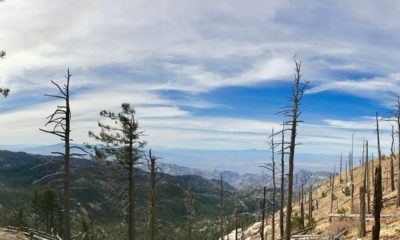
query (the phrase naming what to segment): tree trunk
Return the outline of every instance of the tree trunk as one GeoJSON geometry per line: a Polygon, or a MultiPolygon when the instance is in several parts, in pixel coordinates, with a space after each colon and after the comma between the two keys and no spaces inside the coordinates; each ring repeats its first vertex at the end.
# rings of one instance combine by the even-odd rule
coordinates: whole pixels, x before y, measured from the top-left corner
{"type": "Polygon", "coordinates": [[[381,153],[380,140],[379,122],[378,117],[378,113],[376,113],[376,128],[377,140],[378,154],[378,158],[379,166],[383,166],[381,164],[382,157],[381,153]]]}
{"type": "Polygon", "coordinates": [[[64,169],[64,224],[63,231],[64,240],[71,240],[71,230],[70,209],[70,184],[69,180],[70,172],[69,164],[70,158],[70,135],[71,129],[70,125],[71,115],[69,97],[69,84],[70,74],[68,69],[67,74],[67,79],[66,96],[65,101],[66,99],[65,130],[65,142],[64,169]]]}
{"type": "Polygon", "coordinates": [[[343,157],[341,152],[340,165],[340,173],[339,171],[340,181],[339,179],[340,183],[342,183],[342,174],[341,176],[342,170],[342,163],[343,157]]]}
{"type": "Polygon", "coordinates": [[[375,240],[379,240],[380,230],[380,222],[382,202],[382,183],[381,166],[379,165],[376,167],[374,181],[375,182],[374,189],[374,213],[373,211],[374,219],[374,225],[372,229],[372,239],[375,240]]]}
{"type": "Polygon", "coordinates": [[[361,237],[365,237],[366,235],[366,230],[365,213],[365,188],[366,187],[362,186],[360,188],[360,223],[359,236],[361,237]]]}
{"type": "Polygon", "coordinates": [[[129,180],[128,185],[128,239],[130,240],[134,240],[135,238],[135,232],[134,213],[134,209],[133,189],[134,182],[133,177],[133,163],[129,163],[128,170],[128,176],[129,180]]]}
{"type": "Polygon", "coordinates": [[[224,240],[224,211],[223,207],[224,207],[223,203],[224,199],[223,192],[224,191],[223,184],[223,178],[221,173],[220,184],[220,232],[221,240],[224,240]]]}
{"type": "Polygon", "coordinates": [[[293,93],[292,100],[293,104],[291,109],[287,111],[287,116],[291,116],[291,134],[289,150],[289,156],[288,163],[289,161],[288,178],[288,188],[286,216],[285,239],[290,240],[291,228],[292,209],[293,191],[293,183],[294,161],[295,151],[297,130],[297,126],[299,114],[298,109],[299,111],[299,105],[304,93],[304,89],[307,83],[300,83],[301,75],[301,63],[295,62],[296,66],[295,85],[293,89],[293,93]]]}
{"type": "Polygon", "coordinates": [[[282,239],[284,235],[284,197],[285,195],[284,190],[285,176],[284,157],[284,133],[285,129],[284,128],[284,123],[283,125],[281,141],[281,174],[280,193],[280,214],[279,218],[280,236],[282,239]]]}
{"type": "Polygon", "coordinates": [[[264,185],[263,190],[263,199],[261,208],[262,212],[262,219],[261,223],[260,234],[261,240],[264,240],[265,239],[264,230],[265,226],[264,228],[265,220],[265,213],[266,197],[266,188],[264,185]]]}
{"type": "Polygon", "coordinates": [[[300,212],[301,224],[301,228],[304,228],[304,218],[305,220],[304,214],[305,216],[304,211],[304,195],[303,188],[303,184],[302,182],[301,189],[301,201],[300,212]]]}
{"type": "Polygon", "coordinates": [[[397,165],[398,172],[397,187],[397,193],[396,206],[399,207],[400,207],[400,97],[398,97],[397,106],[397,121],[398,139],[398,144],[397,165]]]}
{"type": "Polygon", "coordinates": [[[313,215],[313,199],[312,195],[313,187],[311,182],[311,178],[310,176],[309,183],[309,210],[308,223],[310,227],[312,225],[313,215]]]}
{"type": "Polygon", "coordinates": [[[366,152],[365,156],[366,166],[365,165],[366,171],[366,188],[367,200],[367,204],[368,214],[370,214],[371,213],[370,208],[370,176],[369,170],[368,147],[368,140],[366,140],[366,152]]]}
{"type": "Polygon", "coordinates": [[[392,126],[392,130],[391,134],[392,140],[391,148],[390,165],[390,175],[391,191],[395,191],[395,187],[394,170],[394,164],[395,152],[394,148],[395,140],[394,134],[395,136],[394,130],[394,126],[392,126]]]}
{"type": "Polygon", "coordinates": [[[156,185],[156,176],[157,170],[156,163],[156,159],[157,158],[152,155],[151,150],[149,150],[149,160],[148,158],[149,164],[150,177],[149,190],[149,220],[148,224],[149,234],[149,238],[150,240],[154,240],[155,238],[156,224],[155,209],[155,205],[156,199],[155,201],[156,185]]]}

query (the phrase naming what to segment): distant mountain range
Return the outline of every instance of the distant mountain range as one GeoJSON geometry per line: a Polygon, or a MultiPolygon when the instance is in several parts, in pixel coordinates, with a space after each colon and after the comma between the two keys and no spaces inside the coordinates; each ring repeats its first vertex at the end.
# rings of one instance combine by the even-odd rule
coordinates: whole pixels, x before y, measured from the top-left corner
{"type": "MultiPolygon", "coordinates": [[[[157,156],[161,156],[160,168],[163,173],[175,176],[192,175],[199,176],[205,179],[219,179],[222,174],[224,181],[238,189],[245,189],[251,187],[263,186],[272,187],[272,178],[269,173],[262,172],[263,169],[257,167],[263,163],[261,161],[256,164],[256,171],[249,173],[253,166],[251,161],[239,161],[240,156],[245,156],[257,159],[262,155],[268,156],[268,151],[250,150],[232,151],[222,150],[218,151],[204,150],[190,150],[157,148],[161,150],[154,150],[157,156]],[[222,170],[228,168],[223,166],[229,166],[229,158],[233,159],[231,165],[237,164],[240,166],[245,163],[249,166],[240,171],[230,170],[222,170]],[[211,161],[209,156],[213,156],[213,159],[219,159],[211,161]],[[218,161],[227,162],[222,163],[218,161]]],[[[35,154],[48,155],[52,152],[63,151],[63,144],[54,144],[52,145],[0,145],[0,149],[25,152],[35,154]]],[[[329,179],[330,173],[325,171],[308,171],[300,169],[295,174],[295,184],[299,185],[303,182],[307,182],[311,174],[316,185],[317,185],[329,179]]],[[[280,178],[277,173],[277,183],[280,184],[280,178]]],[[[236,167],[231,166],[231,169],[236,169],[236,167]]],[[[145,171],[145,167],[140,167],[145,171]]]]}
{"type": "MultiPolygon", "coordinates": [[[[249,149],[245,150],[215,150],[193,149],[183,149],[169,148],[158,146],[152,146],[153,153],[157,156],[161,158],[160,162],[168,164],[173,164],[186,167],[213,172],[215,168],[218,172],[227,171],[236,172],[242,175],[249,173],[257,175],[263,173],[264,169],[258,167],[269,161],[271,154],[268,150],[249,149]]],[[[317,154],[307,154],[299,153],[296,156],[295,172],[304,169],[311,171],[332,171],[334,163],[337,162],[338,157],[329,155],[317,154]]],[[[0,145],[0,150],[19,151],[36,154],[48,155],[52,152],[58,151],[62,151],[64,145],[60,144],[54,144],[52,145],[0,145]]]]}

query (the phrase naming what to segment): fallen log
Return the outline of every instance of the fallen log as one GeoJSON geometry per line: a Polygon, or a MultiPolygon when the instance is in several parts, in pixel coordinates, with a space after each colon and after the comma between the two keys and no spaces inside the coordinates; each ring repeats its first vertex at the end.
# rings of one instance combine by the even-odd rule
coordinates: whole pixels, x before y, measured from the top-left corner
{"type": "MultiPolygon", "coordinates": [[[[329,214],[330,217],[343,218],[358,218],[361,216],[358,214],[329,214]]],[[[400,218],[400,214],[383,214],[382,213],[381,218],[400,218]]],[[[373,219],[373,215],[371,214],[367,214],[365,215],[366,219],[373,219]]]]}

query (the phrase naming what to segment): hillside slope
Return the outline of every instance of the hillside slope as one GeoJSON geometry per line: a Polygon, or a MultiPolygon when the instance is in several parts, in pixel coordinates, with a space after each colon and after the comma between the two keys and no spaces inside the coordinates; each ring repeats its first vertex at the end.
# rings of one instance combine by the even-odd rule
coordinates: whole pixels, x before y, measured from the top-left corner
{"type": "MultiPolygon", "coordinates": [[[[367,219],[366,226],[368,235],[364,238],[358,238],[359,218],[337,217],[330,218],[331,196],[331,189],[329,181],[328,181],[315,188],[313,192],[313,218],[315,222],[314,228],[307,234],[325,236],[330,236],[335,235],[346,229],[348,233],[340,239],[370,239],[372,227],[374,223],[373,219],[367,219]]],[[[347,196],[343,191],[346,187],[351,185],[349,171],[348,174],[348,180],[346,183],[346,172],[341,173],[343,174],[335,176],[334,189],[333,213],[343,213],[346,215],[351,213],[351,195],[347,196]]],[[[385,158],[382,162],[383,209],[381,214],[400,214],[400,210],[396,208],[396,190],[391,192],[390,185],[390,158],[385,158]]],[[[381,239],[400,239],[398,235],[400,231],[400,218],[383,218],[381,221],[381,239]]],[[[354,191],[353,214],[359,214],[359,190],[364,177],[364,166],[359,166],[354,169],[354,191]]],[[[256,240],[260,239],[259,232],[260,222],[258,222],[246,229],[244,235],[246,240],[256,240]]],[[[372,214],[373,208],[373,187],[372,170],[371,166],[369,172],[370,194],[370,209],[372,214]]],[[[293,216],[300,215],[300,208],[299,201],[295,198],[293,209],[293,216]]],[[[395,186],[397,187],[398,172],[397,169],[397,160],[394,161],[395,171],[395,186]]],[[[308,193],[304,206],[306,216],[305,225],[307,225],[308,201],[308,193]]],[[[270,239],[271,227],[267,222],[267,239],[270,239]]],[[[369,166],[373,165],[378,166],[378,160],[369,161],[369,166]]],[[[276,228],[277,238],[279,234],[279,227],[277,223],[276,228]]],[[[279,213],[277,213],[275,222],[278,223],[279,219],[279,213]]],[[[232,232],[229,239],[233,239],[234,234],[232,232]]],[[[269,224],[272,221],[268,219],[269,224]]],[[[366,207],[367,211],[368,214],[368,207],[366,207]]]]}

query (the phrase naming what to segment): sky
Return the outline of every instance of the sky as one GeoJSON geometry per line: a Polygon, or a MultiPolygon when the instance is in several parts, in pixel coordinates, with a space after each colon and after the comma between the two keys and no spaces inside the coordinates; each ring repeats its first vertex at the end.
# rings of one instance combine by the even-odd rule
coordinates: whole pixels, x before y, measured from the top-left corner
{"type": "MultiPolygon", "coordinates": [[[[72,137],[76,143],[91,142],[86,132],[96,130],[100,111],[104,109],[117,112],[124,101],[135,107],[140,125],[150,146],[156,148],[208,150],[268,150],[267,140],[272,128],[279,129],[283,118],[277,112],[287,104],[294,75],[294,57],[302,63],[302,79],[311,82],[301,105],[304,123],[299,126],[298,142],[303,144],[296,149],[301,154],[328,154],[337,160],[341,152],[347,154],[351,148],[351,138],[353,131],[356,155],[361,153],[363,139],[369,139],[371,148],[375,148],[374,121],[375,112],[385,116],[393,106],[400,88],[400,34],[400,3],[393,1],[268,1],[262,0],[246,1],[162,0],[154,2],[144,0],[114,1],[93,0],[51,1],[6,0],[0,3],[0,48],[7,51],[6,57],[0,61],[0,84],[11,89],[10,96],[0,100],[0,145],[31,144],[51,144],[59,142],[57,138],[39,131],[48,116],[59,102],[42,94],[57,92],[50,80],[63,83],[67,68],[71,70],[72,137]]],[[[382,147],[387,154],[390,144],[390,122],[382,121],[382,147]]]]}

